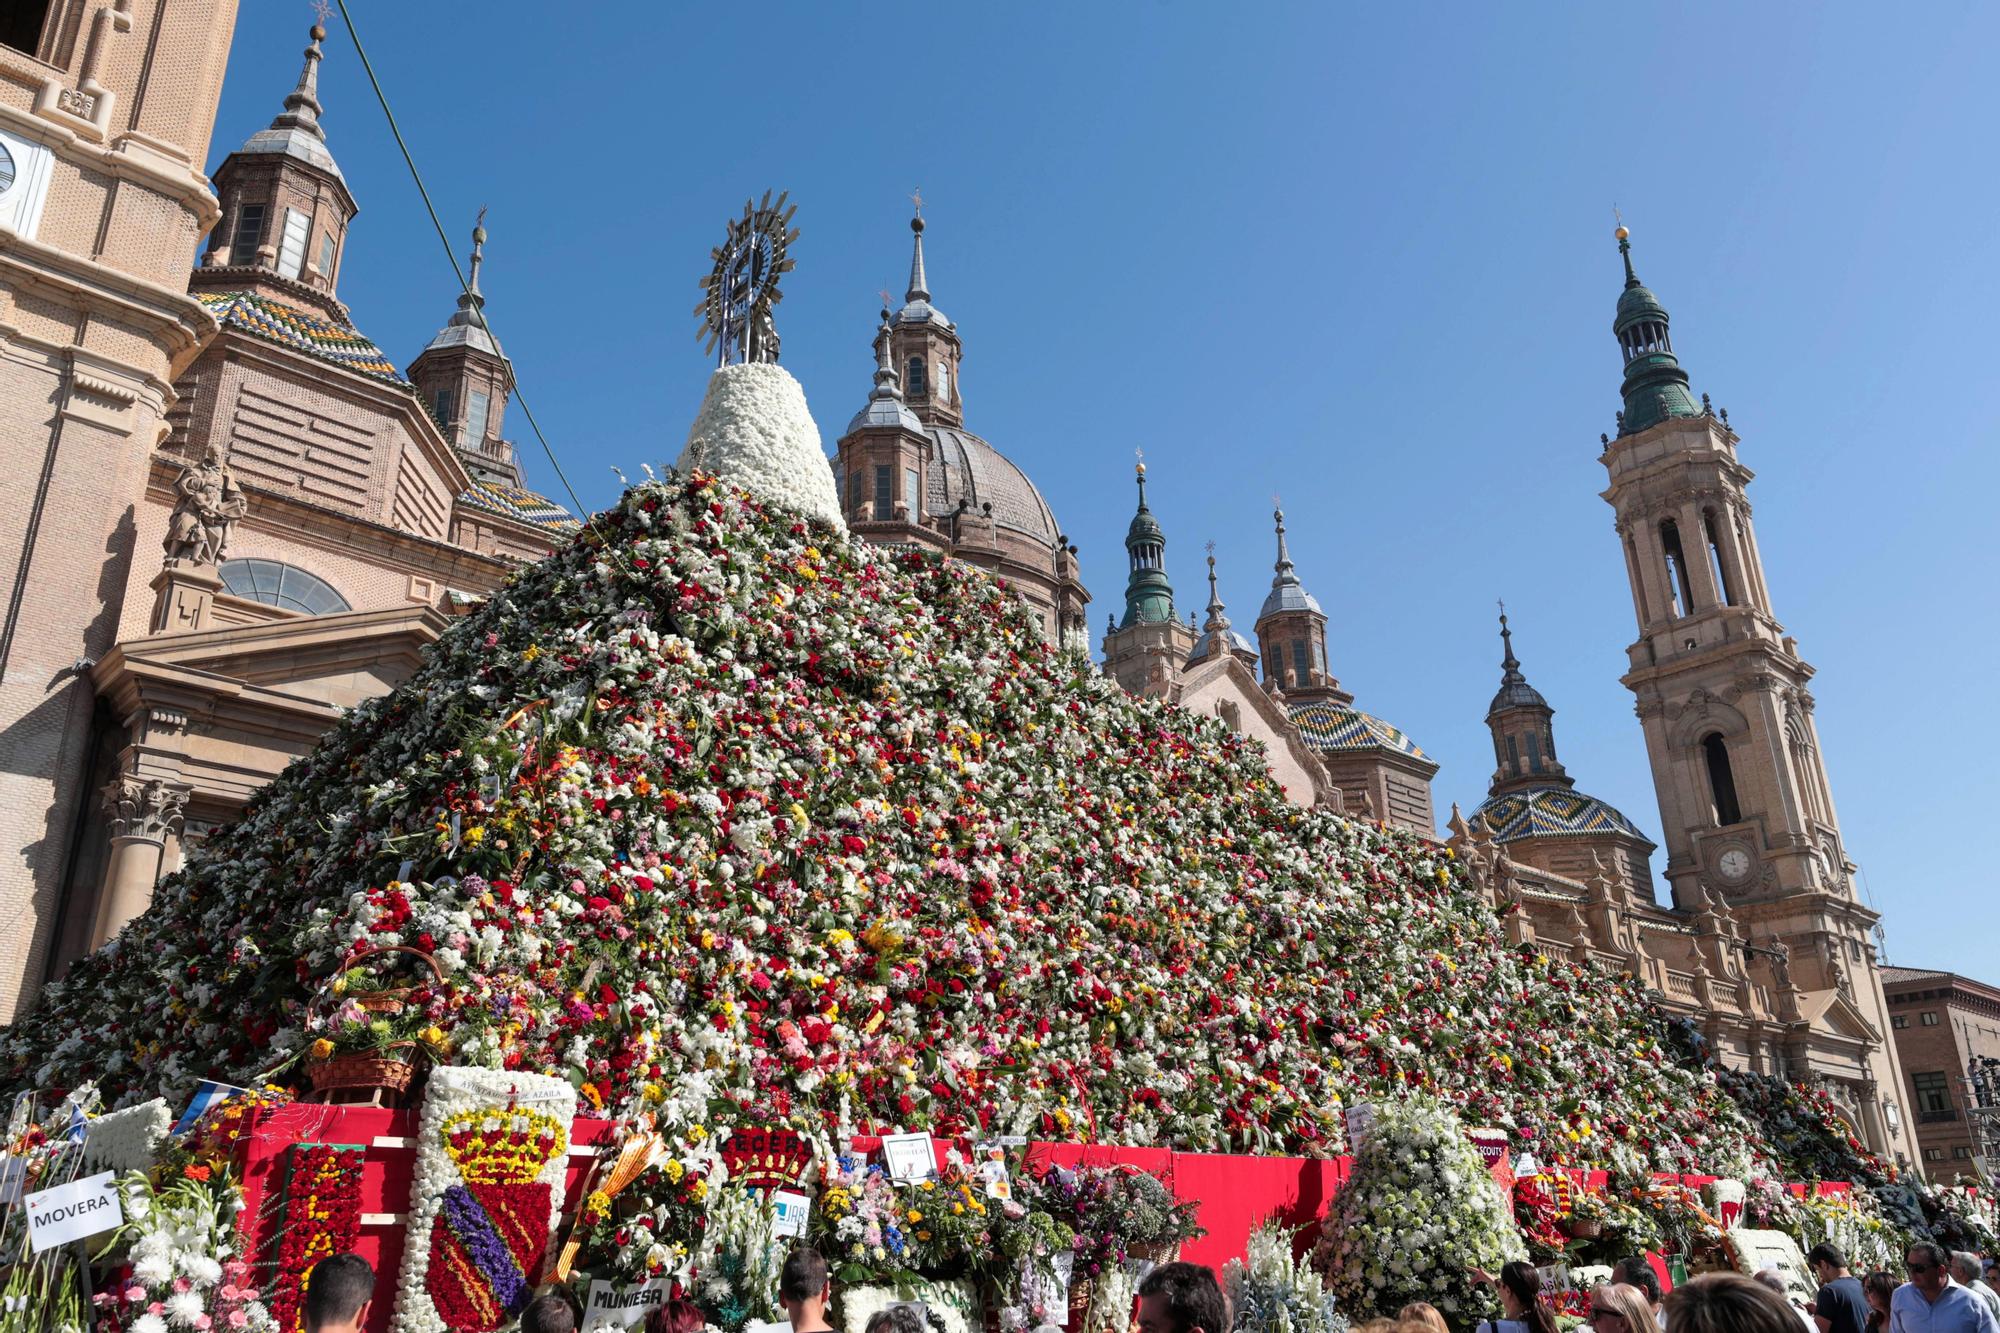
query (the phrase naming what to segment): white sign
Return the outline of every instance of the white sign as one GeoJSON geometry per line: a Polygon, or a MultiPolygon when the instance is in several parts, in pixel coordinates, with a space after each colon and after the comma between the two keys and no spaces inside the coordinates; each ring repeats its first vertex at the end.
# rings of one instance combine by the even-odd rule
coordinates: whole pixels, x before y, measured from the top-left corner
{"type": "Polygon", "coordinates": [[[26,1171],[26,1159],[21,1157],[8,1157],[0,1160],[0,1204],[15,1204],[21,1201],[26,1171]]]}
{"type": "Polygon", "coordinates": [[[1375,1112],[1372,1104],[1363,1102],[1344,1108],[1344,1118],[1350,1153],[1357,1152],[1365,1145],[1375,1120],[1375,1112]]]}
{"type": "Polygon", "coordinates": [[[123,1216],[114,1174],[108,1171],[26,1196],[32,1249],[36,1253],[122,1226],[123,1216]]]}
{"type": "Polygon", "coordinates": [[[657,1278],[626,1287],[605,1280],[590,1283],[585,1309],[586,1329],[634,1327],[643,1322],[649,1312],[661,1308],[672,1293],[673,1278],[657,1278]]]}
{"type": "Polygon", "coordinates": [[[937,1175],[932,1137],[928,1131],[914,1133],[887,1135],[882,1138],[881,1144],[888,1176],[893,1182],[914,1183],[932,1179],[937,1175]]]}
{"type": "Polygon", "coordinates": [[[772,1234],[776,1237],[802,1237],[805,1233],[810,1210],[810,1200],[804,1195],[793,1191],[780,1189],[774,1191],[770,1197],[774,1220],[772,1234]]]}

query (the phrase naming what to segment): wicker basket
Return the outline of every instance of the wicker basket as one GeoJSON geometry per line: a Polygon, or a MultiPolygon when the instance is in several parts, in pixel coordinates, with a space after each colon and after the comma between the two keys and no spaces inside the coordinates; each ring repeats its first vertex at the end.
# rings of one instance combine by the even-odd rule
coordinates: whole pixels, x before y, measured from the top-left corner
{"type": "Polygon", "coordinates": [[[1602,1235],[1602,1223],[1597,1220],[1571,1218],[1567,1225],[1568,1234],[1575,1239],[1595,1239],[1602,1235]]]}
{"type": "Polygon", "coordinates": [[[1180,1256],[1182,1246],[1180,1241],[1165,1241],[1132,1245],[1127,1252],[1129,1259],[1150,1263],[1156,1266],[1176,1261],[1180,1256]]]}
{"type": "Polygon", "coordinates": [[[1091,1278],[1072,1279],[1069,1291],[1069,1310],[1066,1328],[1072,1333],[1081,1333],[1094,1297],[1095,1280],[1091,1278]]]}
{"type": "Polygon", "coordinates": [[[333,1055],[324,1060],[308,1061],[304,1070],[313,1092],[306,1099],[337,1104],[388,1106],[408,1090],[416,1071],[413,1056],[416,1043],[395,1043],[379,1051],[350,1052],[333,1055]]]}

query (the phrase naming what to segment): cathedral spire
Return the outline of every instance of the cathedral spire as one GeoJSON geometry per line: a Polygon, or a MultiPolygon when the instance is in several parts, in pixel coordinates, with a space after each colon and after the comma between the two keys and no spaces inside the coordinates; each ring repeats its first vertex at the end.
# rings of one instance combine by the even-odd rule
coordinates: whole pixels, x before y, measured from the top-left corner
{"type": "Polygon", "coordinates": [[[483,220],[487,210],[483,205],[477,216],[472,236],[473,246],[470,257],[467,287],[474,300],[483,303],[483,297],[480,292],[479,275],[483,260],[483,246],[487,238],[487,234],[483,226],[483,220]]]}
{"type": "Polygon", "coordinates": [[[1615,232],[1627,279],[1617,305],[1613,328],[1624,358],[1623,397],[1625,406],[1619,421],[1620,437],[1645,430],[1670,419],[1691,418],[1701,415],[1688,389],[1689,378],[1671,348],[1668,313],[1655,295],[1639,281],[1633,266],[1628,229],[1621,224],[1615,232]]]}
{"type": "Polygon", "coordinates": [[[1497,792],[1515,787],[1555,784],[1570,786],[1572,781],[1556,758],[1552,727],[1553,708],[1527,680],[1514,651],[1508,618],[1501,602],[1499,625],[1503,645],[1502,680],[1485,717],[1494,739],[1497,768],[1490,791],[1497,792]]]}
{"type": "Polygon", "coordinates": [[[1277,543],[1277,558],[1274,565],[1275,573],[1272,586],[1274,595],[1282,588],[1302,588],[1288,550],[1284,513],[1281,507],[1274,511],[1277,543]]]}
{"type": "Polygon", "coordinates": [[[906,293],[906,302],[928,302],[930,298],[923,246],[923,233],[925,225],[919,206],[918,212],[913,216],[910,224],[914,239],[909,284],[906,293]]]}
{"type": "Polygon", "coordinates": [[[270,128],[276,130],[300,130],[324,141],[325,135],[316,118],[324,109],[317,96],[317,78],[319,64],[323,57],[321,43],[326,35],[325,29],[317,23],[310,29],[310,42],[304,53],[304,63],[296,86],[284,101],[283,110],[273,121],[270,128]]]}
{"type": "Polygon", "coordinates": [[[1228,630],[1230,625],[1225,606],[1220,597],[1216,572],[1216,562],[1211,541],[1207,558],[1207,573],[1210,595],[1206,608],[1207,618],[1203,626],[1204,630],[1211,633],[1228,630]]]}
{"type": "Polygon", "coordinates": [[[479,282],[483,259],[483,247],[488,237],[483,221],[487,209],[482,207],[471,234],[472,245],[465,288],[458,294],[456,311],[428,346],[427,350],[458,346],[465,346],[503,358],[504,353],[486,323],[483,313],[485,301],[479,282]]]}
{"type": "Polygon", "coordinates": [[[1136,466],[1138,505],[1125,540],[1130,565],[1124,617],[1119,627],[1176,621],[1173,593],[1164,568],[1164,533],[1146,503],[1146,466],[1141,460],[1136,466]]]}

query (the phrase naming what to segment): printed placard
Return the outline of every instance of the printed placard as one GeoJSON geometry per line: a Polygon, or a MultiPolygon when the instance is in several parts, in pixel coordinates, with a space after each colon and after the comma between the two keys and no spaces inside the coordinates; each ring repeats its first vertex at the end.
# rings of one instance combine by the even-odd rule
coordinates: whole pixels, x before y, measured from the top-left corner
{"type": "Polygon", "coordinates": [[[1350,1153],[1358,1152],[1367,1141],[1375,1121],[1375,1109],[1371,1103],[1361,1102],[1344,1108],[1345,1125],[1350,1153]]]}
{"type": "Polygon", "coordinates": [[[24,1202],[27,1208],[32,1248],[35,1253],[119,1227],[124,1219],[113,1172],[107,1171],[89,1177],[27,1195],[24,1202]]]}
{"type": "Polygon", "coordinates": [[[978,1176],[984,1181],[984,1192],[987,1197],[1005,1201],[1012,1198],[1011,1182],[1008,1167],[1005,1146],[999,1142],[989,1142],[979,1145],[975,1152],[978,1176]]]}
{"type": "Polygon", "coordinates": [[[656,1278],[627,1286],[603,1280],[590,1283],[585,1308],[585,1329],[620,1328],[635,1326],[643,1322],[648,1313],[662,1307],[671,1294],[673,1278],[656,1278]]]}
{"type": "Polygon", "coordinates": [[[778,1237],[802,1237],[805,1233],[810,1211],[810,1200],[803,1194],[790,1190],[778,1189],[771,1194],[770,1201],[773,1211],[773,1236],[778,1237]]]}
{"type": "Polygon", "coordinates": [[[887,1135],[882,1138],[881,1143],[887,1173],[892,1182],[917,1183],[935,1178],[937,1171],[932,1135],[927,1131],[912,1133],[887,1135]]]}

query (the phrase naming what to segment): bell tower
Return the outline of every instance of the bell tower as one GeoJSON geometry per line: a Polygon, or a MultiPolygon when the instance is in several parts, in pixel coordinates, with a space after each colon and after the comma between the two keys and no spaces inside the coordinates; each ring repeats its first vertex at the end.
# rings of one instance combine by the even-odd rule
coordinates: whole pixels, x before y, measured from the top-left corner
{"type": "Polygon", "coordinates": [[[1784,952],[1809,1012],[1782,1040],[1776,1067],[1825,1073],[1844,1088],[1872,1144],[1908,1150],[1899,1127],[1896,1069],[1871,935],[1879,915],[1859,901],[1820,755],[1809,682],[1814,673],[1773,611],[1746,494],[1754,474],[1738,458],[1738,436],[1704,396],[1696,403],[1672,345],[1667,310],[1634,272],[1628,230],[1616,230],[1626,278],[1612,326],[1625,363],[1617,437],[1603,440],[1611,504],[1632,590],[1638,631],[1622,681],[1635,695],[1656,786],[1674,906],[1696,913],[1720,896],[1742,923],[1750,943],[1784,952]]]}

